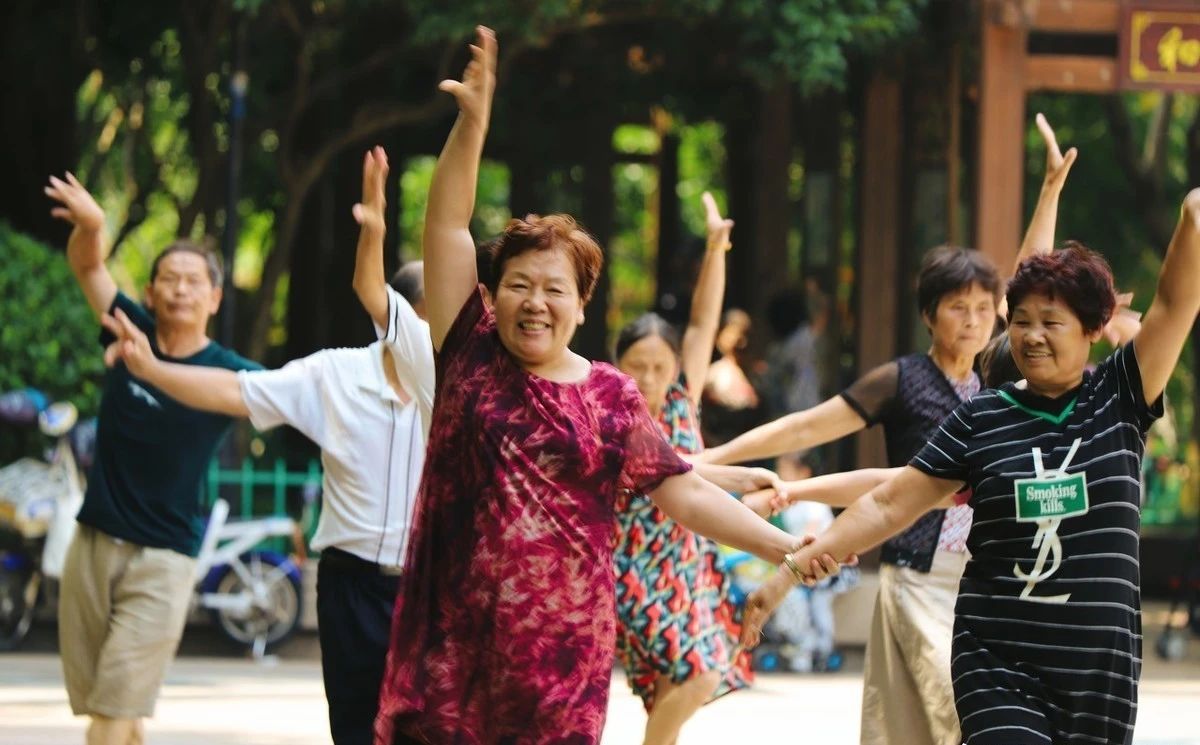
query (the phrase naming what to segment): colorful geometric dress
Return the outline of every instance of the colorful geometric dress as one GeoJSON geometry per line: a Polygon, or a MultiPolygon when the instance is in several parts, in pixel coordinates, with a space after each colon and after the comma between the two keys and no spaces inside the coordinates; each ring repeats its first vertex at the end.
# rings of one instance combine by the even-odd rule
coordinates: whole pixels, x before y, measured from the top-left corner
{"type": "MultiPolygon", "coordinates": [[[[633,691],[641,697],[648,712],[653,706],[656,677],[662,675],[679,684],[714,669],[723,673],[715,698],[751,684],[750,655],[736,646],[740,628],[728,597],[729,581],[715,542],[694,533],[669,517],[643,492],[624,492],[617,497],[614,562],[617,582],[617,652],[633,691]]],[[[703,450],[696,413],[683,383],[678,381],[670,387],[658,422],[663,436],[678,453],[693,454],[703,450]]]]}
{"type": "Polygon", "coordinates": [[[650,492],[668,477],[690,470],[661,436],[632,380],[606,364],[594,363],[586,380],[557,384],[524,371],[501,344],[491,312],[477,291],[461,309],[437,358],[437,388],[422,487],[414,517],[405,577],[397,602],[376,727],[376,743],[591,745],[598,742],[605,718],[615,645],[614,592],[611,541],[616,494],[622,489],[650,492]]]}

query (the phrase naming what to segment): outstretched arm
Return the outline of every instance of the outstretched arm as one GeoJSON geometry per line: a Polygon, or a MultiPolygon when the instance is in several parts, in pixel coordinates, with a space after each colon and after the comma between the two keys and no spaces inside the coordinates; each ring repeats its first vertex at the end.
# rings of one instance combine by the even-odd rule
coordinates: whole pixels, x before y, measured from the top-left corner
{"type": "Polygon", "coordinates": [[[840,396],[835,396],[814,407],[787,415],[749,431],[729,442],[702,452],[696,459],[708,463],[736,463],[767,458],[827,443],[864,428],[867,422],[840,396]]]}
{"type": "Polygon", "coordinates": [[[365,154],[363,166],[362,201],[353,207],[352,214],[360,226],[353,283],[354,290],[359,300],[376,325],[384,329],[388,328],[388,303],[384,267],[383,244],[386,231],[385,212],[386,202],[385,193],[388,164],[387,156],[382,147],[377,146],[365,154]]]}
{"type": "MultiPolygon", "coordinates": [[[[902,530],[957,489],[960,483],[929,476],[911,467],[905,467],[896,477],[884,482],[856,501],[837,518],[832,525],[812,543],[791,555],[795,563],[805,574],[814,557],[825,554],[837,557],[864,551],[902,530]]],[[[752,594],[746,603],[742,639],[743,644],[750,646],[757,644],[762,627],[771,613],[799,580],[785,564],[775,576],[752,594]]]]}
{"type": "Polygon", "coordinates": [[[250,414],[243,397],[237,373],[226,369],[166,362],[157,358],[153,353],[146,335],[137,328],[119,308],[114,315],[105,314],[101,316],[101,324],[117,338],[105,352],[105,362],[109,367],[122,360],[131,374],[157,388],[176,401],[191,408],[238,417],[245,417],[250,414]]]}
{"type": "Polygon", "coordinates": [[[1157,290],[1134,342],[1146,402],[1154,402],[1161,395],[1174,368],[1200,308],[1200,188],[1192,190],[1184,199],[1180,219],[1161,267],[1157,290]]]}
{"type": "MultiPolygon", "coordinates": [[[[662,510],[685,527],[723,544],[744,550],[773,563],[781,562],[784,555],[795,550],[801,545],[801,541],[772,525],[693,471],[666,478],[649,496],[662,510]]],[[[804,567],[818,579],[837,571],[837,563],[831,557],[814,554],[815,560],[804,567]]]]}
{"type": "Polygon", "coordinates": [[[94,198],[72,174],[67,172],[65,181],[51,175],[49,185],[44,188],[45,193],[59,204],[51,209],[52,216],[73,224],[67,247],[67,261],[94,313],[99,317],[109,310],[117,294],[117,287],[104,262],[104,214],[94,198]]]}
{"type": "Polygon", "coordinates": [[[722,218],[713,196],[707,190],[702,196],[706,212],[706,250],[692,299],[690,317],[681,344],[682,368],[687,380],[689,396],[696,406],[700,402],[708,372],[719,327],[726,281],[726,253],[731,246],[730,237],[734,221],[722,218]]]}
{"type": "MultiPolygon", "coordinates": [[[[1021,262],[1032,256],[1053,251],[1059,199],[1070,170],[1079,152],[1074,147],[1062,154],[1054,132],[1042,113],[1037,113],[1036,124],[1046,147],[1046,162],[1044,178],[1039,197],[1019,250],[1012,265],[1002,277],[1006,280],[1013,277],[1021,262]]],[[[998,316],[1007,317],[1007,301],[1003,296],[997,308],[998,316]]]]}
{"type": "Polygon", "coordinates": [[[474,207],[479,165],[488,126],[495,85],[497,42],[492,30],[480,25],[477,44],[470,47],[472,58],[461,81],[446,80],[439,83],[439,89],[454,96],[459,108],[459,114],[435,167],[429,194],[423,238],[424,266],[427,314],[434,348],[439,350],[454,320],[478,284],[475,245],[468,229],[474,207]]]}

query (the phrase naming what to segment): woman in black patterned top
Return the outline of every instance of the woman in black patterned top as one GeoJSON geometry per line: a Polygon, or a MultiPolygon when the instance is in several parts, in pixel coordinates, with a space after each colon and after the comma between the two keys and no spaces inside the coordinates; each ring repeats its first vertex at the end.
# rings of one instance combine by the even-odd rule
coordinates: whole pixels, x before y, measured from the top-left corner
{"type": "Polygon", "coordinates": [[[1161,411],[1161,396],[1200,307],[1200,188],[1185,198],[1180,222],[1164,260],[1157,291],[1138,335],[1090,372],[1084,372],[1090,350],[1116,305],[1111,274],[1102,258],[1078,245],[1024,262],[1008,288],[1011,353],[1027,384],[985,391],[958,408],[904,470],[854,503],[817,542],[791,556],[775,577],[749,599],[743,642],[756,641],[762,622],[796,580],[790,565],[802,566],[813,551],[842,555],[861,551],[900,530],[947,495],[969,485],[976,518],[967,544],[972,555],[959,590],[954,631],[952,671],[957,711],[967,745],[1079,742],[1131,743],[1141,658],[1138,552],[1138,480],[1146,430],[1161,411]]]}

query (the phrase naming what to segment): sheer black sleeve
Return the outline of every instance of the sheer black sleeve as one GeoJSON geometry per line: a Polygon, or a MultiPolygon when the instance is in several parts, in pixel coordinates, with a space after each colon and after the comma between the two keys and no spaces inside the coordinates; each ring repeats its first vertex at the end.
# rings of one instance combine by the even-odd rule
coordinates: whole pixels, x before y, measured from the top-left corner
{"type": "Polygon", "coordinates": [[[857,412],[870,427],[877,424],[884,416],[895,400],[898,391],[899,373],[899,365],[895,360],[873,369],[853,383],[840,394],[850,407],[857,412]]]}

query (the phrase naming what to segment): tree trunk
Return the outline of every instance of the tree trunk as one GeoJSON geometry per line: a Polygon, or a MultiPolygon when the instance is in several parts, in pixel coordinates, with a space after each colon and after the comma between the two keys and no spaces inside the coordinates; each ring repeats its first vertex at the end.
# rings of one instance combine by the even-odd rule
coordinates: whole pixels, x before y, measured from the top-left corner
{"type": "MultiPolygon", "coordinates": [[[[583,205],[580,217],[583,224],[606,252],[613,234],[614,224],[614,201],[612,175],[614,162],[611,144],[613,124],[598,120],[589,130],[583,150],[584,154],[583,205]]],[[[610,272],[606,260],[593,296],[585,311],[586,323],[577,330],[572,346],[576,352],[592,360],[609,360],[607,319],[609,304],[610,272]]]]}
{"type": "Polygon", "coordinates": [[[15,229],[55,246],[64,246],[68,232],[65,224],[49,216],[51,205],[43,190],[49,175],[77,169],[79,154],[74,96],[89,72],[74,34],[63,35],[64,30],[76,30],[77,3],[66,0],[11,0],[0,5],[0,135],[0,141],[6,144],[5,173],[0,182],[0,216],[15,229]]]}

